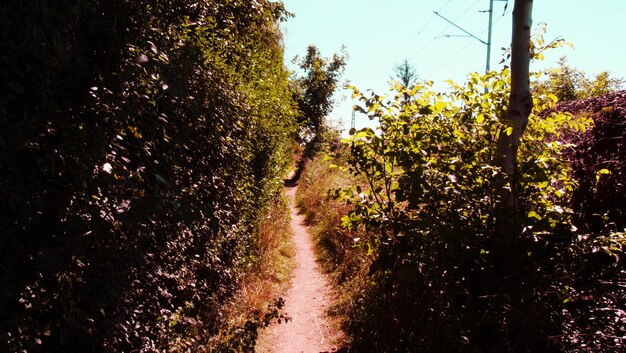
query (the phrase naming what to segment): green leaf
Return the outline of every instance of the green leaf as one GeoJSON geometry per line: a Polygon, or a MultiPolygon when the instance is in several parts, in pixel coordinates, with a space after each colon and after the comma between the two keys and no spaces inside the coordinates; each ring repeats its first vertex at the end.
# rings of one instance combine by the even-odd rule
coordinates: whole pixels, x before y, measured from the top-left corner
{"type": "Polygon", "coordinates": [[[558,101],[558,97],[556,95],[552,94],[548,94],[547,96],[548,100],[549,100],[553,103],[556,103],[558,101]]]}
{"type": "Polygon", "coordinates": [[[380,108],[381,107],[380,103],[377,102],[373,104],[368,107],[368,111],[369,113],[374,112],[380,108]]]}
{"type": "Polygon", "coordinates": [[[528,212],[527,217],[530,218],[534,218],[538,220],[541,220],[542,218],[538,213],[533,210],[532,210],[528,212]]]}
{"type": "Polygon", "coordinates": [[[596,172],[596,180],[599,180],[602,174],[603,175],[608,175],[612,174],[610,170],[606,169],[602,169],[596,172]]]}
{"type": "Polygon", "coordinates": [[[365,131],[360,131],[354,134],[352,138],[355,139],[365,138],[371,136],[370,132],[367,130],[365,131]]]}

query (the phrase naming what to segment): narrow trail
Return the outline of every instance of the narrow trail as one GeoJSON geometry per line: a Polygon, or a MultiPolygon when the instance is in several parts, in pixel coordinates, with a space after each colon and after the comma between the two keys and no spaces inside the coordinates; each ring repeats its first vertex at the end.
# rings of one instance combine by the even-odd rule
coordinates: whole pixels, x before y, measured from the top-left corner
{"type": "Polygon", "coordinates": [[[291,224],[294,234],[293,240],[296,248],[296,267],[293,272],[292,285],[285,298],[285,311],[291,319],[288,323],[276,324],[270,327],[260,334],[258,347],[258,353],[304,353],[335,352],[339,349],[335,344],[342,336],[341,332],[332,321],[327,319],[326,312],[331,300],[329,283],[322,273],[315,259],[314,246],[303,216],[299,213],[294,201],[295,197],[296,186],[284,189],[290,201],[291,217],[291,224]]]}

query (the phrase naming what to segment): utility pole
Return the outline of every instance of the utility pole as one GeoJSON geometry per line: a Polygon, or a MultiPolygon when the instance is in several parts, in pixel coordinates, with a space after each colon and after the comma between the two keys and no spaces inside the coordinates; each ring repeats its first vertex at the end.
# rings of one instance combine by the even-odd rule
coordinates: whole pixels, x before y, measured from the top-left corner
{"type": "Polygon", "coordinates": [[[487,44],[486,65],[486,71],[484,72],[488,72],[490,69],[491,46],[492,42],[492,37],[493,15],[493,6],[494,0],[490,0],[490,3],[488,17],[489,18],[488,23],[488,37],[487,44]]]}
{"type": "Polygon", "coordinates": [[[355,127],[355,112],[356,111],[352,110],[351,123],[351,131],[354,131],[355,127]]]}
{"type": "MultiPolygon", "coordinates": [[[[488,38],[486,42],[456,24],[452,21],[446,18],[438,12],[434,11],[434,14],[440,17],[455,27],[462,31],[468,36],[475,39],[487,47],[485,71],[487,73],[490,69],[491,52],[492,40],[493,16],[493,7],[494,1],[506,1],[508,7],[508,0],[489,0],[488,21],[488,38]]],[[[480,12],[485,12],[484,10],[480,12]]]]}

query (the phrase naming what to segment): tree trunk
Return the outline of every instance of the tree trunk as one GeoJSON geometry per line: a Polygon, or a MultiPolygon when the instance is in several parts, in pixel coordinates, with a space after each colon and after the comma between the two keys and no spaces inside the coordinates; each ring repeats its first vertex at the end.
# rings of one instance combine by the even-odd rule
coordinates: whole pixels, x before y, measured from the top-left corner
{"type": "Polygon", "coordinates": [[[496,162],[504,174],[500,184],[500,194],[502,202],[497,214],[496,227],[494,267],[500,272],[502,291],[508,298],[503,308],[507,323],[505,327],[506,337],[504,346],[500,348],[510,351],[527,351],[524,347],[531,348],[537,331],[536,326],[534,302],[532,296],[532,288],[528,288],[527,284],[532,282],[533,272],[529,270],[524,243],[521,238],[521,227],[517,180],[517,153],[520,140],[525,129],[532,109],[532,99],[529,80],[531,15],[533,0],[515,0],[514,6],[511,51],[511,88],[508,106],[503,121],[503,129],[500,133],[498,142],[496,162]]]}
{"type": "Polygon", "coordinates": [[[501,212],[498,218],[497,234],[501,241],[513,241],[520,233],[518,218],[517,173],[517,151],[520,139],[526,127],[532,108],[532,98],[530,90],[529,73],[530,55],[530,32],[532,20],[532,0],[516,0],[514,5],[511,52],[511,89],[509,103],[503,120],[504,128],[500,133],[497,150],[496,164],[501,167],[505,177],[500,193],[503,201],[501,212]]]}

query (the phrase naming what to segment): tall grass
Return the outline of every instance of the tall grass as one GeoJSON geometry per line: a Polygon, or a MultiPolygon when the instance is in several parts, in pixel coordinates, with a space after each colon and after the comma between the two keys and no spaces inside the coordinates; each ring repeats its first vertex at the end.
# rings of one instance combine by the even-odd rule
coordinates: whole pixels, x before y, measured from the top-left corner
{"type": "Polygon", "coordinates": [[[247,272],[241,287],[244,308],[254,309],[265,308],[279,293],[283,293],[288,286],[291,272],[294,266],[295,248],[292,241],[292,231],[290,225],[290,220],[288,202],[283,194],[271,204],[265,217],[261,222],[257,238],[257,261],[247,272]]]}
{"type": "Polygon", "coordinates": [[[318,255],[322,261],[324,268],[327,272],[333,272],[348,259],[353,250],[354,238],[358,237],[357,233],[346,230],[342,225],[342,218],[350,211],[350,207],[343,202],[334,201],[329,194],[332,190],[353,185],[355,181],[351,175],[343,170],[332,166],[331,161],[326,161],[321,157],[317,157],[312,160],[308,161],[302,174],[296,198],[297,205],[305,212],[305,218],[312,228],[317,246],[318,255]]]}
{"type": "MultiPolygon", "coordinates": [[[[252,350],[255,344],[259,330],[267,325],[270,319],[276,319],[281,313],[277,304],[288,288],[292,270],[295,265],[295,249],[292,239],[288,201],[284,195],[279,195],[272,201],[260,223],[255,243],[255,252],[256,258],[252,265],[248,268],[241,283],[239,292],[225,309],[224,314],[228,319],[228,330],[224,330],[221,334],[214,338],[215,348],[209,351],[222,352],[235,352],[252,350]],[[228,347],[223,343],[230,342],[228,347]]],[[[259,350],[264,351],[264,347],[259,350]]]]}
{"type": "Polygon", "coordinates": [[[366,237],[363,229],[348,230],[342,226],[342,218],[350,211],[350,207],[344,203],[333,200],[331,195],[333,190],[358,184],[359,180],[344,170],[332,165],[344,165],[340,151],[332,160],[325,160],[321,155],[307,162],[300,180],[296,200],[299,207],[304,211],[306,220],[311,227],[316,245],[316,250],[322,266],[332,279],[338,294],[336,303],[330,308],[330,314],[339,321],[345,330],[349,332],[351,326],[355,319],[354,315],[361,304],[360,297],[366,292],[369,285],[367,276],[372,257],[368,255],[368,249],[364,247],[356,247],[355,239],[366,237]]]}

